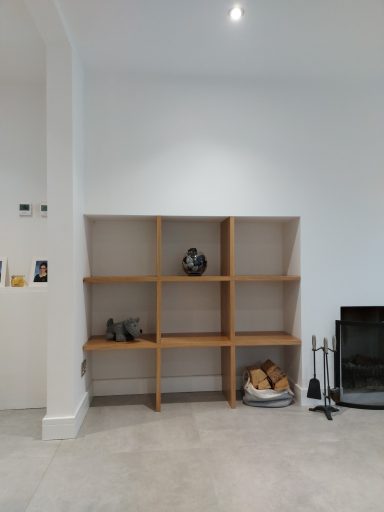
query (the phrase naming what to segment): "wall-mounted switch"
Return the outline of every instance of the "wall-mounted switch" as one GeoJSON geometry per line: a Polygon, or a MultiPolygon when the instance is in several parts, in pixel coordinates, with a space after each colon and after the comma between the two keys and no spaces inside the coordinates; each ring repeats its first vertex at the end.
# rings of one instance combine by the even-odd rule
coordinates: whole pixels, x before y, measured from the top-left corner
{"type": "Polygon", "coordinates": [[[31,216],[32,214],[32,204],[30,203],[21,203],[18,205],[19,215],[22,216],[31,216]]]}
{"type": "Polygon", "coordinates": [[[48,212],[48,208],[47,203],[40,203],[40,207],[39,205],[40,210],[40,214],[42,217],[46,217],[48,212]]]}

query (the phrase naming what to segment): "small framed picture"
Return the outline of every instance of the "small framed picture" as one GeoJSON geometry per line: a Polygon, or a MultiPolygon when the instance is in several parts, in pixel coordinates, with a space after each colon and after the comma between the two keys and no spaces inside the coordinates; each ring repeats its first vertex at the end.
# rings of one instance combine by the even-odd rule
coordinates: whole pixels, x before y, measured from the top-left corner
{"type": "Polygon", "coordinates": [[[7,258],[5,257],[0,257],[0,287],[4,287],[5,285],[7,273],[7,258]]]}
{"type": "Polygon", "coordinates": [[[31,286],[46,286],[48,282],[48,260],[45,258],[36,258],[32,260],[30,275],[29,284],[31,286]]]}

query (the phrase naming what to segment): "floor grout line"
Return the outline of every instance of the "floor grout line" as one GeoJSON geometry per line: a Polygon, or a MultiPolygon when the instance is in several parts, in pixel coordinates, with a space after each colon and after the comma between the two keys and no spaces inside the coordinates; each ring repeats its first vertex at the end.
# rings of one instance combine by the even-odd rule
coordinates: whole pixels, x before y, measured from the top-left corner
{"type": "MultiPolygon", "coordinates": [[[[61,446],[63,442],[64,441],[60,440],[52,456],[39,481],[36,486],[35,490],[33,491],[24,511],[24,512],[28,512],[28,509],[33,499],[41,485],[44,478],[45,478],[46,474],[52,463],[56,455],[58,450],[61,446]]],[[[42,441],[45,442],[50,442],[48,441],[42,441]]]]}

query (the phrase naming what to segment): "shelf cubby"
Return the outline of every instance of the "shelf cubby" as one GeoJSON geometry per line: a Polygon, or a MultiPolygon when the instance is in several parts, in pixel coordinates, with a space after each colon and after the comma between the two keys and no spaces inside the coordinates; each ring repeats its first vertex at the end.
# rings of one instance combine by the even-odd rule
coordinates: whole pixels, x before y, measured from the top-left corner
{"type": "Polygon", "coordinates": [[[229,256],[228,229],[229,219],[224,218],[184,217],[165,217],[162,221],[162,257],[161,274],[164,276],[180,276],[193,278],[195,276],[186,276],[182,267],[182,259],[188,249],[193,247],[205,254],[208,263],[206,272],[203,277],[229,275],[229,256]]]}
{"type": "Polygon", "coordinates": [[[219,282],[209,282],[199,283],[195,281],[191,282],[191,276],[188,283],[183,282],[177,283],[162,283],[162,290],[161,318],[162,328],[162,332],[174,333],[185,332],[216,332],[221,331],[221,287],[219,282]]]}
{"type": "Polygon", "coordinates": [[[281,218],[253,218],[246,217],[235,219],[235,272],[237,279],[250,280],[252,275],[257,280],[281,280],[288,279],[298,280],[300,272],[299,219],[294,217],[281,218]]]}
{"type": "Polygon", "coordinates": [[[121,216],[117,217],[99,216],[88,217],[89,227],[89,242],[91,258],[91,265],[92,277],[97,276],[102,279],[111,278],[117,283],[116,279],[132,280],[135,276],[146,279],[156,278],[157,270],[157,217],[129,217],[121,216]]]}

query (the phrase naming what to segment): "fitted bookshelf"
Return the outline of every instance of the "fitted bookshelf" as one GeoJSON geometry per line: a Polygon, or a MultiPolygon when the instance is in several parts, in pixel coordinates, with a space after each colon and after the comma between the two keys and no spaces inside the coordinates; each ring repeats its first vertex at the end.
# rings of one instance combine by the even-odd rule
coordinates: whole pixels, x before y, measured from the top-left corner
{"type": "Polygon", "coordinates": [[[96,332],[83,346],[85,352],[122,351],[152,351],[155,369],[156,411],[161,410],[162,362],[165,350],[173,349],[214,349],[220,351],[222,389],[230,406],[236,407],[236,359],[239,352],[249,347],[287,347],[300,345],[300,259],[299,218],[227,217],[88,217],[92,225],[91,258],[91,275],[83,278],[84,283],[92,288],[92,332],[96,332]],[[105,340],[105,323],[110,316],[119,322],[128,316],[137,316],[134,311],[139,311],[143,333],[135,342],[113,342],[105,340]],[[196,247],[206,255],[208,262],[207,271],[201,276],[188,276],[182,269],[181,260],[189,247],[196,247]]]}

